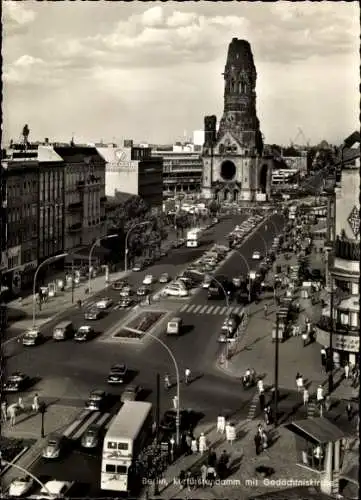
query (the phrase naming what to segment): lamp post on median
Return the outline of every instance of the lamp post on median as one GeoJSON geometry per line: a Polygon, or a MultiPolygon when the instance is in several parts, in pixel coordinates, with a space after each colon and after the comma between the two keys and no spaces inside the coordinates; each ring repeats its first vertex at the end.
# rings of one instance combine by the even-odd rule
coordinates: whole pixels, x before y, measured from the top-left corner
{"type": "Polygon", "coordinates": [[[137,227],[139,227],[147,225],[152,224],[152,221],[145,221],[132,225],[128,231],[127,231],[125,239],[125,254],[124,267],[125,271],[127,271],[128,263],[128,239],[129,235],[133,229],[134,230],[137,227]]]}
{"type": "MultiPolygon", "coordinates": [[[[46,484],[45,484],[36,476],[30,471],[21,466],[14,462],[10,462],[2,458],[1,459],[1,466],[5,465],[7,467],[13,467],[21,472],[27,476],[30,476],[42,489],[48,496],[49,494],[49,498],[53,498],[54,496],[53,492],[50,491],[46,484]]],[[[17,460],[17,458],[14,459],[17,460]]]]}
{"type": "Polygon", "coordinates": [[[36,310],[36,283],[39,270],[46,264],[53,262],[54,262],[63,258],[68,255],[68,253],[64,253],[62,254],[50,257],[45,260],[40,264],[36,270],[34,277],[33,284],[33,306],[32,317],[33,315],[32,322],[32,327],[35,328],[36,310]]]}
{"type": "Polygon", "coordinates": [[[117,233],[112,235],[107,235],[96,239],[95,241],[91,247],[89,254],[89,259],[88,266],[89,264],[88,275],[88,291],[90,294],[91,290],[91,271],[92,263],[91,265],[92,259],[92,255],[94,250],[97,245],[99,245],[102,240],[110,239],[113,238],[118,237],[117,233]]]}

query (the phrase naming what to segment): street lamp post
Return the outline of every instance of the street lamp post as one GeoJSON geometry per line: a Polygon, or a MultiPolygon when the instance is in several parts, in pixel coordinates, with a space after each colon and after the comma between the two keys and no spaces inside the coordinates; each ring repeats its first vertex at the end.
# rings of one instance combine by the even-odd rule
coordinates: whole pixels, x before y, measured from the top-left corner
{"type": "MultiPolygon", "coordinates": [[[[244,256],[239,250],[235,249],[233,250],[238,253],[238,254],[242,259],[245,264],[246,267],[248,272],[248,277],[249,281],[248,288],[248,296],[249,304],[251,301],[251,284],[252,280],[251,276],[251,272],[249,264],[244,256]]],[[[253,280],[255,278],[255,274],[254,276],[253,280]]]]}
{"type": "Polygon", "coordinates": [[[138,227],[151,224],[153,223],[150,221],[146,221],[142,222],[135,224],[127,231],[125,239],[125,258],[124,265],[125,271],[127,271],[128,263],[128,257],[127,259],[128,253],[128,238],[131,231],[137,227],[138,227]]]}
{"type": "Polygon", "coordinates": [[[170,348],[158,337],[148,332],[146,332],[145,336],[148,336],[155,340],[165,348],[172,360],[174,367],[176,375],[177,391],[177,403],[178,401],[176,412],[176,443],[178,447],[180,443],[180,379],[179,368],[176,360],[170,348]]]}
{"type": "Polygon", "coordinates": [[[333,339],[335,326],[334,321],[334,286],[332,274],[331,273],[330,280],[331,292],[330,299],[330,322],[329,345],[329,354],[327,357],[326,366],[328,370],[328,391],[330,395],[334,388],[333,377],[333,362],[334,364],[333,355],[333,339]]]}
{"type": "Polygon", "coordinates": [[[274,377],[274,424],[276,428],[278,425],[278,387],[279,381],[278,383],[279,369],[279,314],[277,310],[276,317],[276,329],[275,350],[275,354],[274,377]]]}
{"type": "Polygon", "coordinates": [[[49,496],[51,499],[54,495],[53,494],[44,483],[40,480],[30,471],[26,469],[14,462],[10,462],[2,458],[1,459],[1,465],[4,465],[9,467],[13,467],[21,472],[27,476],[30,476],[42,489],[46,491],[46,492],[49,496]]]}
{"type": "Polygon", "coordinates": [[[43,402],[41,402],[39,406],[39,411],[41,415],[41,438],[44,438],[45,436],[44,421],[46,410],[46,404],[43,402]]]}
{"type": "Polygon", "coordinates": [[[34,277],[33,284],[33,300],[32,327],[35,328],[36,310],[36,282],[39,270],[46,264],[52,262],[59,260],[63,258],[68,255],[68,253],[64,253],[62,254],[50,257],[45,260],[40,264],[36,270],[34,277]]]}
{"type": "Polygon", "coordinates": [[[102,240],[104,240],[114,238],[119,236],[116,234],[111,234],[113,235],[108,235],[101,237],[97,238],[91,247],[89,254],[88,265],[89,265],[88,274],[88,293],[92,292],[91,291],[91,279],[92,255],[94,250],[97,245],[99,245],[102,240]]]}

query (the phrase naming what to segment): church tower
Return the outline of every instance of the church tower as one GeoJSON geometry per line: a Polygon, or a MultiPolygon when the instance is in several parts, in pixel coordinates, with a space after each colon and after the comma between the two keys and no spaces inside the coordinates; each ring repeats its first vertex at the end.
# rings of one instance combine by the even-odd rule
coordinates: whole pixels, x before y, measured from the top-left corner
{"type": "Polygon", "coordinates": [[[266,201],[270,196],[271,173],[271,167],[268,160],[262,159],[263,149],[263,141],[258,118],[256,112],[256,82],[257,74],[250,45],[247,41],[234,38],[229,46],[224,73],[224,111],[216,132],[216,116],[205,117],[205,141],[203,149],[203,195],[208,198],[216,198],[220,201],[266,201]]]}

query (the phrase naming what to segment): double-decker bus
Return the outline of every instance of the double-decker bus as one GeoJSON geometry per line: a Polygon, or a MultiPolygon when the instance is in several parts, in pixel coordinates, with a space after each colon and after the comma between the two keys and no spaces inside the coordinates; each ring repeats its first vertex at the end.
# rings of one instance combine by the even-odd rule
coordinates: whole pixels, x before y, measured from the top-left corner
{"type": "Polygon", "coordinates": [[[133,464],[151,437],[153,420],[152,411],[152,404],[147,402],[126,401],[111,423],[104,438],[101,467],[101,489],[111,491],[130,492],[136,480],[133,464]]]}

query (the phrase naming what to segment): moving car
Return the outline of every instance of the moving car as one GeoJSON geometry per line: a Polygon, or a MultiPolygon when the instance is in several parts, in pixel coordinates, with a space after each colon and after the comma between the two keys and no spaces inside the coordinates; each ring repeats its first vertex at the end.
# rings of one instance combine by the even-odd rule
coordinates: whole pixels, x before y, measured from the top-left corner
{"type": "Polygon", "coordinates": [[[120,296],[123,297],[129,297],[131,295],[132,291],[131,287],[128,285],[126,286],[124,286],[120,292],[120,296]]]}
{"type": "Polygon", "coordinates": [[[168,321],[167,324],[166,334],[169,335],[180,335],[182,331],[183,322],[181,318],[179,317],[174,317],[168,321]]]}
{"type": "Polygon", "coordinates": [[[150,288],[146,286],[142,286],[140,287],[139,287],[136,293],[139,296],[145,296],[149,294],[150,292],[150,288]]]}
{"type": "Polygon", "coordinates": [[[212,281],[212,276],[208,275],[207,274],[204,278],[204,280],[202,284],[202,288],[207,289],[208,289],[212,281]]]}
{"type": "Polygon", "coordinates": [[[144,267],[143,263],[139,262],[140,263],[136,263],[132,268],[133,273],[134,272],[138,272],[142,271],[143,267],[144,267]]]}
{"type": "Polygon", "coordinates": [[[102,311],[98,309],[93,307],[94,308],[91,308],[86,311],[85,312],[84,316],[85,320],[91,320],[91,321],[100,319],[103,315],[103,313],[102,311]]]}
{"type": "Polygon", "coordinates": [[[105,310],[103,309],[108,309],[113,303],[112,299],[108,298],[103,298],[96,303],[96,307],[99,309],[105,310]]]}
{"type": "Polygon", "coordinates": [[[143,285],[151,285],[153,283],[154,279],[153,275],[149,275],[151,274],[145,276],[142,282],[143,285]]]}
{"type": "Polygon", "coordinates": [[[238,314],[234,313],[229,314],[224,321],[222,325],[221,330],[226,332],[233,331],[237,330],[240,324],[241,324],[242,318],[244,315],[243,311],[240,317],[238,314]]]}
{"type": "Polygon", "coordinates": [[[82,436],[81,441],[81,446],[88,449],[93,449],[97,447],[98,447],[100,440],[100,435],[101,429],[99,426],[95,425],[91,425],[85,432],[82,436]]]}
{"type": "Polygon", "coordinates": [[[48,437],[48,439],[46,444],[44,448],[43,447],[42,456],[44,458],[51,459],[55,459],[59,458],[61,451],[63,443],[62,436],[54,435],[48,437]]]}
{"type": "Polygon", "coordinates": [[[95,336],[95,332],[93,328],[93,327],[86,325],[82,325],[77,331],[74,336],[74,340],[80,342],[87,341],[93,339],[95,336]]]}
{"type": "Polygon", "coordinates": [[[36,499],[54,499],[65,498],[70,489],[74,484],[75,482],[54,480],[50,480],[44,484],[40,491],[40,494],[36,495],[36,499]]]}
{"type": "MultiPolygon", "coordinates": [[[[169,410],[164,413],[160,423],[160,428],[164,431],[175,433],[176,429],[176,420],[177,414],[176,410],[169,410]]],[[[186,410],[180,410],[180,428],[183,430],[188,430],[190,426],[191,422],[190,413],[186,410]]]]}
{"type": "Polygon", "coordinates": [[[85,405],[86,409],[94,411],[98,411],[102,410],[105,405],[107,395],[106,395],[105,391],[101,390],[93,390],[89,395],[88,399],[85,405]]]}
{"type": "Polygon", "coordinates": [[[135,401],[138,397],[140,393],[142,390],[141,386],[137,385],[128,385],[124,391],[121,396],[121,402],[123,403],[127,401],[135,401]]]}
{"type": "Polygon", "coordinates": [[[18,392],[24,390],[29,385],[30,381],[30,377],[27,375],[21,372],[17,371],[8,376],[6,382],[4,382],[3,386],[3,390],[6,392],[18,392]]]}
{"type": "Polygon", "coordinates": [[[179,281],[172,284],[169,284],[164,290],[164,294],[166,295],[178,297],[186,297],[189,295],[189,291],[186,288],[184,284],[181,284],[179,281]]]}
{"type": "Polygon", "coordinates": [[[119,302],[118,304],[120,308],[127,308],[131,306],[132,304],[132,299],[129,297],[123,297],[119,302]]]}
{"type": "Polygon", "coordinates": [[[163,283],[165,284],[169,282],[170,281],[170,277],[168,273],[162,273],[159,279],[159,283],[163,283]]]}
{"type": "Polygon", "coordinates": [[[121,384],[123,383],[127,373],[127,368],[125,364],[116,364],[111,367],[107,380],[108,384],[121,384]]]}
{"type": "Polygon", "coordinates": [[[235,331],[229,332],[221,332],[218,338],[218,342],[222,343],[229,342],[235,342],[237,339],[238,335],[238,331],[236,329],[235,331]]]}
{"type": "Polygon", "coordinates": [[[34,484],[34,480],[29,476],[21,476],[23,477],[18,477],[14,479],[11,483],[9,488],[8,493],[10,497],[20,497],[24,496],[33,488],[34,484]]]}
{"type": "Polygon", "coordinates": [[[25,346],[34,346],[40,344],[44,339],[41,333],[38,329],[31,329],[27,331],[26,331],[22,339],[22,344],[25,346]]]}
{"type": "Polygon", "coordinates": [[[121,290],[127,285],[127,281],[123,279],[119,280],[117,280],[113,283],[112,284],[112,288],[115,290],[121,290]]]}
{"type": "Polygon", "coordinates": [[[261,253],[257,251],[256,251],[254,252],[253,252],[252,256],[252,260],[259,260],[263,257],[261,257],[261,253]]]}

